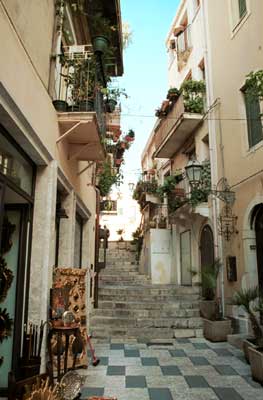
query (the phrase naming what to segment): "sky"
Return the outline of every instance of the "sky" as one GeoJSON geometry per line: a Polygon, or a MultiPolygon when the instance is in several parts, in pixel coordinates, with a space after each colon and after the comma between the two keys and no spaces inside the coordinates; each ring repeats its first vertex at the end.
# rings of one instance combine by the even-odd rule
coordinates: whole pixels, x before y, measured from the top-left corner
{"type": "Polygon", "coordinates": [[[122,168],[126,182],[136,182],[139,176],[141,155],[156,120],[155,113],[155,109],[158,108],[166,96],[168,88],[167,55],[165,45],[165,40],[174,17],[178,6],[179,0],[121,0],[121,5],[122,21],[129,23],[132,34],[132,42],[124,52],[124,73],[123,77],[119,79],[119,88],[125,88],[128,98],[121,101],[122,110],[121,125],[123,131],[126,132],[130,129],[135,130],[135,141],[129,150],[124,153],[125,164],[122,168]]]}

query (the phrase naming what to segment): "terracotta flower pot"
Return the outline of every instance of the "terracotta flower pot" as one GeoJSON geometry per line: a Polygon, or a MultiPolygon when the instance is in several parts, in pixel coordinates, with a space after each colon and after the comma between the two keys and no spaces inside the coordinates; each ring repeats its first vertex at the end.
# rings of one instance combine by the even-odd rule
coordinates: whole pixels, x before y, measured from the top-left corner
{"type": "Polygon", "coordinates": [[[105,53],[109,46],[109,41],[106,37],[102,36],[95,36],[93,39],[93,48],[95,53],[105,53]]]}
{"type": "Polygon", "coordinates": [[[130,142],[134,141],[134,137],[132,137],[128,135],[127,136],[126,134],[125,139],[127,142],[130,142]]]}

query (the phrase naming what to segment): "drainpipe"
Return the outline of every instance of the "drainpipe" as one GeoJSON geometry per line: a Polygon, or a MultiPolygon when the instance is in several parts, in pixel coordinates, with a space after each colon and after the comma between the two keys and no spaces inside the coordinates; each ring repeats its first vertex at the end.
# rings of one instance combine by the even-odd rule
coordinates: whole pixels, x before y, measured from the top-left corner
{"type": "Polygon", "coordinates": [[[53,98],[55,94],[58,100],[59,99],[60,93],[60,78],[57,82],[56,77],[56,72],[59,73],[61,68],[59,56],[61,53],[61,47],[63,31],[63,26],[65,11],[65,0],[60,0],[55,7],[55,13],[56,13],[54,25],[53,43],[52,48],[52,56],[50,68],[49,85],[49,92],[53,98]]]}
{"type": "MultiPolygon", "coordinates": [[[[208,49],[210,45],[208,38],[209,38],[208,16],[208,0],[203,0],[203,7],[201,7],[203,19],[204,50],[205,58],[206,79],[208,112],[208,116],[213,115],[215,106],[220,106],[218,99],[214,100],[213,86],[212,67],[211,53],[209,53],[208,49]]],[[[208,118],[209,142],[209,148],[211,164],[211,177],[212,183],[218,182],[218,164],[216,140],[216,119],[208,118]]],[[[215,256],[223,260],[223,255],[222,240],[220,240],[217,228],[217,218],[219,207],[219,199],[212,195],[212,221],[214,229],[214,236],[215,256]]],[[[219,289],[221,295],[222,311],[223,317],[225,312],[224,297],[224,269],[221,267],[219,289]]],[[[223,160],[222,149],[222,135],[221,122],[219,119],[220,148],[221,157],[223,160]]],[[[222,159],[222,165],[224,169],[224,164],[222,159]]],[[[223,171],[223,177],[224,175],[224,170],[223,171]]]]}
{"type": "Polygon", "coordinates": [[[94,281],[94,308],[98,308],[98,297],[99,269],[99,254],[100,234],[99,218],[100,210],[100,193],[99,189],[94,186],[94,187],[96,194],[96,210],[95,231],[95,271],[96,273],[94,281]]]}

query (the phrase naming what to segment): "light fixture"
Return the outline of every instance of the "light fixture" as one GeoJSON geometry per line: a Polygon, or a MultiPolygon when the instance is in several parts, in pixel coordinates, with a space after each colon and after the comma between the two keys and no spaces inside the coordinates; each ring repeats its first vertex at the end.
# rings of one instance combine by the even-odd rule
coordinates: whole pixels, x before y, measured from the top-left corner
{"type": "Polygon", "coordinates": [[[218,233],[223,236],[228,241],[230,240],[231,236],[235,233],[237,233],[236,226],[237,216],[236,216],[232,213],[232,209],[230,205],[226,204],[222,209],[219,216],[217,220],[218,224],[218,233]]]}
{"type": "MultiPolygon", "coordinates": [[[[185,168],[185,173],[191,187],[196,189],[202,185],[202,174],[203,166],[198,160],[194,159],[189,161],[185,168]]],[[[235,199],[235,192],[231,190],[230,186],[226,178],[222,177],[218,182],[215,190],[210,189],[210,193],[217,197],[229,206],[233,206],[235,199]]]]}
{"type": "Polygon", "coordinates": [[[185,166],[185,170],[187,178],[191,187],[195,187],[194,188],[199,186],[201,182],[201,174],[203,167],[201,163],[195,159],[191,159],[193,160],[189,160],[188,164],[185,166]]]}
{"type": "Polygon", "coordinates": [[[218,182],[216,188],[216,190],[212,190],[211,193],[218,197],[218,198],[224,202],[229,206],[232,207],[235,201],[235,192],[234,192],[230,190],[230,186],[226,178],[221,178],[218,182]]]}

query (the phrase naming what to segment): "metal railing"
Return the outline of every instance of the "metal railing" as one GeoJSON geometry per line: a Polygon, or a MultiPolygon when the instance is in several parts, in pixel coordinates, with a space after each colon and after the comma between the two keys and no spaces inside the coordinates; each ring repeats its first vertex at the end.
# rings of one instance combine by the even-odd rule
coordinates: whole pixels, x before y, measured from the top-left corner
{"type": "Polygon", "coordinates": [[[100,89],[103,84],[104,76],[102,76],[102,69],[101,60],[91,53],[89,46],[72,46],[65,49],[64,53],[58,56],[59,62],[56,69],[56,98],[53,102],[55,108],[61,112],[65,111],[72,112],[96,112],[100,133],[105,137],[106,131],[106,111],[102,93],[100,89]]]}

